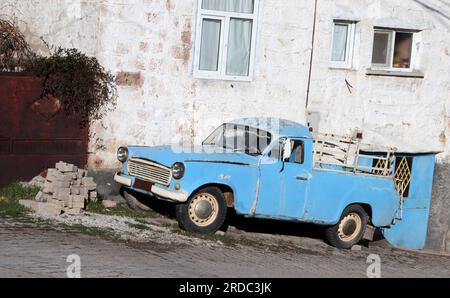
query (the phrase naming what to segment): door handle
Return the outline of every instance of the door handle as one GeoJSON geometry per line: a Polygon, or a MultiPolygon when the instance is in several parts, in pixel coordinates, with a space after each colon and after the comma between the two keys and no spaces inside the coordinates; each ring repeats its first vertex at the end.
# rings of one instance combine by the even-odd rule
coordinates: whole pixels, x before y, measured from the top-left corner
{"type": "Polygon", "coordinates": [[[297,180],[304,181],[308,181],[309,179],[309,177],[301,176],[296,177],[297,180]]]}

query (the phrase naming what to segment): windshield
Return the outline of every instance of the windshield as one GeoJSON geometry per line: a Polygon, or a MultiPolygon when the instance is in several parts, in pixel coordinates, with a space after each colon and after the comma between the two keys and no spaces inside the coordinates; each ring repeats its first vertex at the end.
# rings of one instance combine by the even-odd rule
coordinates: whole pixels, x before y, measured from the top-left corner
{"type": "Polygon", "coordinates": [[[269,132],[256,128],[247,126],[232,124],[224,124],[213,132],[203,143],[203,145],[208,145],[220,147],[238,152],[242,152],[251,155],[261,155],[264,150],[269,146],[272,140],[272,136],[269,132]]]}

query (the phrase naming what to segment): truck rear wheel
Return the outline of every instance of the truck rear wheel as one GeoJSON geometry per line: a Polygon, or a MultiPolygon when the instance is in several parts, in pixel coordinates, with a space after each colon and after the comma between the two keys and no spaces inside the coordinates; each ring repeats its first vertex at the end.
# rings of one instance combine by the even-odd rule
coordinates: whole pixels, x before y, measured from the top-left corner
{"type": "Polygon", "coordinates": [[[365,211],[361,206],[357,205],[351,205],[345,209],[338,224],[326,228],[325,233],[326,241],[331,245],[337,248],[345,249],[349,249],[360,242],[364,235],[366,229],[367,223],[367,215],[365,211]]]}
{"type": "Polygon", "coordinates": [[[225,221],[227,213],[227,206],[226,201],[222,192],[220,189],[213,187],[207,187],[195,193],[186,203],[177,205],[176,212],[177,219],[181,228],[190,232],[202,234],[209,234],[214,233],[221,228],[225,221]]]}

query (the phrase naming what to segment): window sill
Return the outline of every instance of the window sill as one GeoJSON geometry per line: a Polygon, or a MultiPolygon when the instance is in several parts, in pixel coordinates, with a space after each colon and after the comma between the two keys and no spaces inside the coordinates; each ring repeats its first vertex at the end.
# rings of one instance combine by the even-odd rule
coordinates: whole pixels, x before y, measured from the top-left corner
{"type": "Polygon", "coordinates": [[[403,71],[383,70],[367,69],[366,71],[366,75],[371,76],[383,76],[394,77],[415,78],[424,78],[424,73],[421,71],[416,70],[414,71],[407,71],[409,72],[403,71]]]}
{"type": "Polygon", "coordinates": [[[207,74],[195,72],[193,76],[196,79],[208,80],[221,81],[227,81],[246,82],[251,82],[253,81],[253,77],[249,76],[248,77],[238,76],[228,76],[212,74],[207,74]]]}
{"type": "Polygon", "coordinates": [[[348,71],[352,71],[354,72],[358,70],[352,67],[345,67],[333,66],[329,66],[329,70],[337,70],[348,71]]]}

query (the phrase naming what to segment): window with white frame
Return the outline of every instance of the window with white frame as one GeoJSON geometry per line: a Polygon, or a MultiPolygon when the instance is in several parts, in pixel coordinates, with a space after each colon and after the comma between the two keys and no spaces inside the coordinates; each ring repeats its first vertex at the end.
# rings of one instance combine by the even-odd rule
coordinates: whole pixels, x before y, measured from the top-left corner
{"type": "Polygon", "coordinates": [[[252,78],[254,59],[254,53],[256,34],[257,15],[259,0],[198,0],[199,2],[195,53],[194,76],[198,78],[213,79],[236,80],[250,81],[252,78]]]}
{"type": "Polygon", "coordinates": [[[388,69],[400,71],[403,70],[412,70],[414,62],[413,59],[413,50],[414,32],[408,32],[408,31],[381,29],[375,28],[374,36],[372,60],[372,67],[375,68],[388,69]]]}
{"type": "Polygon", "coordinates": [[[355,33],[356,22],[352,21],[341,21],[335,20],[333,26],[333,31],[331,61],[331,67],[342,68],[351,68],[352,66],[353,52],[355,33]]]}

